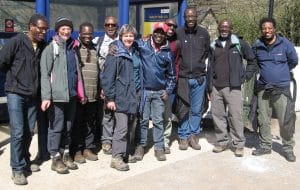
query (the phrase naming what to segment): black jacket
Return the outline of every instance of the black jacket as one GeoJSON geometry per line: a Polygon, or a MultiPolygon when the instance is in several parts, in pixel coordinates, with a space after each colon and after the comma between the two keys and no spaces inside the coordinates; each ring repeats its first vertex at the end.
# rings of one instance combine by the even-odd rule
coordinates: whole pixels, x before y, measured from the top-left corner
{"type": "MultiPolygon", "coordinates": [[[[240,87],[242,83],[244,83],[245,79],[250,79],[253,74],[257,69],[256,60],[252,50],[248,44],[242,39],[237,36],[232,34],[230,39],[225,43],[230,43],[228,54],[229,72],[229,83],[231,88],[236,87],[240,87]],[[243,58],[247,62],[246,67],[243,62],[243,58]]],[[[213,77],[217,77],[215,71],[215,48],[223,48],[219,39],[217,39],[211,43],[211,49],[209,57],[208,68],[208,73],[207,88],[208,92],[212,92],[212,86],[214,86],[213,81],[213,77]]]]}
{"type": "Polygon", "coordinates": [[[179,78],[198,78],[206,74],[206,66],[205,61],[208,56],[209,50],[210,40],[208,32],[203,28],[197,25],[193,30],[189,30],[186,26],[181,28],[177,31],[178,46],[179,52],[179,78]]]}
{"type": "Polygon", "coordinates": [[[35,52],[31,41],[27,35],[22,33],[19,33],[14,37],[4,46],[0,52],[0,70],[6,73],[6,77],[5,90],[6,93],[14,93],[22,95],[30,96],[35,97],[40,95],[40,63],[39,65],[42,50],[45,46],[44,42],[39,43],[35,52]]]}

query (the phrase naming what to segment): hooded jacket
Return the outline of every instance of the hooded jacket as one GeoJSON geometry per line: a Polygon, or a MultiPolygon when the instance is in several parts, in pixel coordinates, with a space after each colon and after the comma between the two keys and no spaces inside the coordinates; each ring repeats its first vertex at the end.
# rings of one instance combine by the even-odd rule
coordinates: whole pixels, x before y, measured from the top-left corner
{"type": "Polygon", "coordinates": [[[168,94],[172,93],[175,87],[176,83],[176,74],[174,61],[172,53],[169,47],[169,43],[163,46],[156,52],[155,51],[151,44],[152,38],[150,38],[146,41],[138,40],[138,47],[141,55],[142,71],[142,79],[143,89],[156,91],[161,90],[166,90],[168,94]]]}
{"type": "MultiPolygon", "coordinates": [[[[118,47],[118,51],[116,55],[108,54],[105,61],[104,65],[104,69],[101,75],[101,83],[104,93],[106,102],[113,101],[116,105],[116,112],[128,113],[129,114],[134,114],[137,112],[137,108],[136,89],[134,75],[134,68],[133,57],[130,53],[125,47],[121,40],[116,40],[118,41],[111,42],[118,47]]],[[[132,53],[136,53],[135,49],[133,49],[132,53]]]]}

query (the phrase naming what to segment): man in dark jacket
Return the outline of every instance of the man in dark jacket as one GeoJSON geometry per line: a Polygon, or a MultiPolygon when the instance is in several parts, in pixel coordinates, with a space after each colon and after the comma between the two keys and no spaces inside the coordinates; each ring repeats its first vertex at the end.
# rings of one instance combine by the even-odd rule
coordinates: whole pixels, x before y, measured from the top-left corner
{"type": "Polygon", "coordinates": [[[259,68],[259,78],[257,82],[258,106],[258,115],[260,139],[260,146],[252,152],[252,154],[258,156],[266,154],[271,154],[272,142],[272,136],[270,126],[270,122],[273,109],[279,122],[280,130],[280,136],[282,137],[283,151],[283,155],[288,162],[296,162],[296,157],[293,151],[295,144],[293,137],[295,130],[295,124],[296,116],[294,106],[294,101],[291,95],[290,88],[291,77],[290,72],[298,63],[298,57],[295,49],[292,43],[287,39],[276,34],[276,21],[272,18],[263,18],[260,22],[261,38],[256,41],[253,46],[253,50],[256,57],[259,68]]]}
{"type": "Polygon", "coordinates": [[[0,69],[6,73],[6,77],[5,90],[7,94],[7,103],[10,120],[11,150],[11,165],[13,173],[12,178],[15,184],[20,185],[27,185],[27,180],[23,172],[30,170],[31,172],[40,170],[37,166],[33,167],[31,166],[29,149],[35,125],[40,92],[40,70],[39,65],[41,53],[44,47],[44,39],[48,26],[46,18],[39,14],[35,14],[30,18],[28,26],[29,32],[26,34],[21,33],[12,38],[3,48],[0,53],[0,69]]]}
{"type": "Polygon", "coordinates": [[[209,59],[208,72],[208,86],[209,98],[211,101],[211,111],[216,133],[217,143],[212,152],[218,153],[223,151],[229,147],[229,142],[231,137],[232,144],[235,149],[235,156],[241,157],[245,154],[243,150],[245,143],[244,130],[241,116],[242,108],[242,97],[241,86],[244,81],[245,75],[243,61],[243,57],[247,62],[247,70],[251,69],[255,71],[255,58],[251,48],[249,46],[244,40],[240,39],[236,35],[232,34],[232,23],[229,19],[225,19],[220,22],[218,27],[219,33],[219,37],[211,43],[211,54],[209,59]],[[230,128],[229,134],[227,130],[227,121],[230,128]],[[228,109],[228,117],[226,117],[227,113],[227,107],[228,109]]]}
{"type": "Polygon", "coordinates": [[[178,129],[179,141],[179,150],[186,150],[190,144],[193,149],[200,150],[201,146],[198,144],[196,136],[200,133],[201,110],[206,86],[206,66],[205,61],[208,56],[210,40],[208,32],[203,28],[197,25],[197,14],[195,8],[187,8],[184,15],[185,21],[185,26],[177,31],[177,36],[179,48],[179,76],[177,86],[177,116],[180,121],[178,129]]]}

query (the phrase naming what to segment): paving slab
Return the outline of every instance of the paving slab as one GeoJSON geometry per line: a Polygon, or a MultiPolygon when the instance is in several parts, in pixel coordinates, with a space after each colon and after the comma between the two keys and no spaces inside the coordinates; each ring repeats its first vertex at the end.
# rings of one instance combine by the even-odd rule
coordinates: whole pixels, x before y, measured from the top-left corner
{"type": "MultiPolygon", "coordinates": [[[[274,135],[273,148],[272,154],[259,157],[252,156],[251,152],[258,143],[257,134],[246,132],[247,140],[244,157],[240,158],[235,157],[230,150],[218,154],[212,153],[213,144],[215,141],[213,130],[209,129],[205,129],[200,136],[200,143],[202,147],[201,151],[196,151],[189,148],[187,151],[179,151],[177,140],[174,140],[171,147],[171,154],[167,156],[167,161],[161,163],[155,159],[152,146],[143,159],[144,160],[134,164],[130,164],[130,171],[126,172],[121,172],[110,168],[110,164],[111,156],[98,152],[99,160],[94,162],[89,161],[85,164],[79,165],[79,169],[71,172],[65,175],[61,175],[51,171],[51,161],[44,162],[41,166],[41,171],[33,174],[27,177],[29,184],[25,186],[16,186],[11,179],[11,169],[9,164],[10,152],[10,143],[0,147],[0,190],[16,190],[14,189],[31,190],[65,190],[70,188],[78,190],[84,190],[88,189],[95,190],[116,190],[120,189],[125,190],[130,190],[141,189],[146,190],[150,189],[165,190],[186,190],[213,189],[232,190],[249,189],[262,190],[266,189],[279,190],[285,189],[292,190],[296,190],[300,189],[300,185],[298,182],[300,178],[300,162],[289,163],[280,155],[281,151],[281,141],[279,136],[278,126],[275,120],[272,126],[272,131],[274,135]]],[[[296,126],[296,133],[295,138],[296,142],[295,153],[299,160],[300,152],[299,146],[300,142],[300,126],[299,113],[297,113],[298,118],[296,126]]],[[[37,135],[35,135],[30,150],[34,158],[37,151],[37,135]]]]}

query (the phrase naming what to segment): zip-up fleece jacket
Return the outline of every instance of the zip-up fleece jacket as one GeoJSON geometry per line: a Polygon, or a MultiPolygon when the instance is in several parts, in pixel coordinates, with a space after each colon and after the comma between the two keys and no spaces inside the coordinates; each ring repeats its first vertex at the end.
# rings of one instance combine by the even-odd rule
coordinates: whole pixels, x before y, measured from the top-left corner
{"type": "Polygon", "coordinates": [[[177,30],[177,35],[179,54],[179,78],[190,78],[197,79],[206,74],[206,66],[205,61],[208,57],[210,42],[209,34],[203,27],[197,26],[193,29],[189,29],[185,26],[177,30]]]}
{"type": "Polygon", "coordinates": [[[105,96],[107,102],[111,101],[115,102],[116,106],[116,112],[119,112],[131,114],[135,114],[137,111],[137,107],[136,92],[134,76],[134,65],[132,56],[129,52],[124,46],[120,39],[111,43],[118,46],[118,51],[116,55],[108,54],[105,61],[104,68],[103,72],[101,76],[101,82],[105,96]]]}
{"type": "Polygon", "coordinates": [[[176,82],[176,77],[174,60],[170,49],[168,43],[160,48],[156,53],[154,49],[151,44],[152,37],[146,41],[139,40],[137,41],[139,50],[141,56],[142,70],[142,79],[143,89],[154,90],[156,91],[161,90],[166,90],[169,95],[173,92],[176,82]]]}
{"type": "MultiPolygon", "coordinates": [[[[61,39],[57,36],[55,36],[52,41],[45,49],[42,54],[41,61],[41,90],[42,100],[51,100],[54,102],[69,102],[70,98],[68,84],[68,73],[66,51],[66,41],[61,39]]],[[[82,102],[85,97],[84,86],[82,78],[81,67],[78,56],[78,47],[79,43],[76,39],[73,43],[73,51],[75,56],[78,76],[77,85],[77,94],[82,102]]]]}
{"type": "Polygon", "coordinates": [[[298,57],[295,49],[292,43],[287,39],[278,35],[277,34],[275,43],[271,47],[267,47],[261,39],[259,39],[254,43],[253,48],[254,53],[257,59],[257,62],[260,70],[259,74],[258,85],[269,85],[279,87],[286,87],[290,86],[291,77],[290,76],[290,72],[298,63],[298,57]]]}
{"type": "MultiPolygon", "coordinates": [[[[244,83],[245,79],[250,79],[252,74],[257,70],[255,57],[250,47],[244,40],[233,34],[231,34],[230,39],[225,42],[230,44],[227,57],[229,65],[229,84],[231,88],[236,87],[240,87],[244,83]],[[243,64],[243,58],[247,61],[246,70],[243,64]]],[[[215,49],[220,48],[224,49],[220,41],[221,40],[217,39],[211,43],[211,48],[208,65],[208,75],[207,86],[208,92],[212,92],[212,86],[214,86],[213,82],[213,78],[217,78],[215,71],[216,57],[217,56],[215,49]]],[[[223,53],[226,51],[222,52],[223,53]]]]}
{"type": "Polygon", "coordinates": [[[30,96],[35,97],[40,95],[40,68],[39,64],[42,50],[44,49],[46,43],[42,42],[38,43],[36,51],[33,48],[32,42],[26,34],[19,33],[8,41],[8,43],[4,46],[0,52],[0,70],[6,73],[6,78],[5,89],[6,93],[14,93],[22,95],[30,96]]]}

